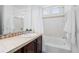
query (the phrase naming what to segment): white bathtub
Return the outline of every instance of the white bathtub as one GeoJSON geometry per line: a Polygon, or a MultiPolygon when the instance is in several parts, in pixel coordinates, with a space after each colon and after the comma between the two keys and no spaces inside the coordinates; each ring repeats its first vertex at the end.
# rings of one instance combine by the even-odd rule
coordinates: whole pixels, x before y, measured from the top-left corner
{"type": "Polygon", "coordinates": [[[53,52],[71,52],[71,47],[66,40],[66,39],[59,38],[55,37],[47,36],[43,36],[43,52],[50,52],[48,53],[53,52]]]}

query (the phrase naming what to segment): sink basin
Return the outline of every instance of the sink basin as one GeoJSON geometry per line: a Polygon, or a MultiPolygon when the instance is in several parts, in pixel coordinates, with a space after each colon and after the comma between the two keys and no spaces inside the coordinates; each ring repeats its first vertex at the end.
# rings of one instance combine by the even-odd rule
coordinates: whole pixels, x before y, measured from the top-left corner
{"type": "Polygon", "coordinates": [[[26,33],[28,34],[24,34],[19,37],[26,38],[30,38],[36,35],[35,33],[26,33]]]}

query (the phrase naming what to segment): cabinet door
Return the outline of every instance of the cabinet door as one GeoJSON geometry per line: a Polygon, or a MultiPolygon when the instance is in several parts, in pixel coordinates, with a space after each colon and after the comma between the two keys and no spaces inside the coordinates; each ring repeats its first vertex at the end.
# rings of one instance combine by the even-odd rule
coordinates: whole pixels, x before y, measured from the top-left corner
{"type": "Polygon", "coordinates": [[[34,42],[32,42],[30,43],[24,47],[24,53],[34,53],[35,52],[34,49],[34,42]]]}
{"type": "Polygon", "coordinates": [[[42,36],[38,37],[40,38],[37,38],[37,53],[41,53],[42,51],[42,36]]]}

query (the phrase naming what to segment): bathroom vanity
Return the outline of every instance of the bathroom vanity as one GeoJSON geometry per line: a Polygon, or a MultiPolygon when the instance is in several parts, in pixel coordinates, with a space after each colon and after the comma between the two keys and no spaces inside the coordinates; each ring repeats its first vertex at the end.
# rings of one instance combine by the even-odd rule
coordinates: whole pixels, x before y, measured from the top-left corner
{"type": "Polygon", "coordinates": [[[15,53],[41,53],[42,51],[42,36],[37,37],[35,40],[34,40],[23,47],[14,52],[15,53]]]}
{"type": "Polygon", "coordinates": [[[30,33],[26,34],[24,34],[17,36],[9,38],[3,39],[0,40],[0,53],[41,53],[42,51],[42,35],[41,34],[33,33],[28,34],[30,33]]]}

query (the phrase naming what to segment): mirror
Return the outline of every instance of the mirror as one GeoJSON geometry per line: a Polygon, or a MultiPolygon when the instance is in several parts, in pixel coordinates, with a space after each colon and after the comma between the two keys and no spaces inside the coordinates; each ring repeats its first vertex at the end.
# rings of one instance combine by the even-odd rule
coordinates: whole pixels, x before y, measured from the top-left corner
{"type": "Polygon", "coordinates": [[[29,22],[28,20],[29,20],[28,16],[30,16],[26,14],[29,14],[30,10],[28,13],[28,9],[27,5],[1,5],[0,8],[0,35],[8,34],[9,33],[18,32],[25,31],[25,29],[29,27],[30,29],[31,27],[30,28],[28,24],[27,26],[28,23],[31,24],[31,18],[29,22]]]}

